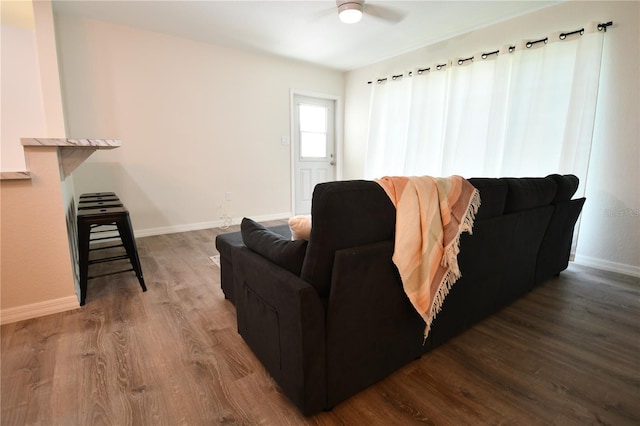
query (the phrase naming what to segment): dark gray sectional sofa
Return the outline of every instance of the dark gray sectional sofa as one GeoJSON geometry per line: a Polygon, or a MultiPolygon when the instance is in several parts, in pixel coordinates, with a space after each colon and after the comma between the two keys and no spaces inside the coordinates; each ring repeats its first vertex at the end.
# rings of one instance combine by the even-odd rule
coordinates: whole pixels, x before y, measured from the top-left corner
{"type": "Polygon", "coordinates": [[[395,227],[395,209],[382,188],[373,181],[346,181],[318,184],[314,190],[312,206],[312,231],[308,242],[291,242],[287,225],[268,230],[250,220],[243,221],[242,232],[220,235],[215,242],[221,256],[221,281],[225,296],[236,305],[238,331],[287,396],[307,415],[332,407],[504,307],[566,268],[575,224],[585,199],[571,199],[578,186],[578,179],[572,175],[551,175],[544,178],[477,178],[468,180],[480,191],[482,204],[477,214],[472,235],[462,234],[458,259],[462,276],[452,288],[432,326],[428,339],[423,343],[424,322],[414,310],[403,290],[397,270],[392,262],[395,227]]]}

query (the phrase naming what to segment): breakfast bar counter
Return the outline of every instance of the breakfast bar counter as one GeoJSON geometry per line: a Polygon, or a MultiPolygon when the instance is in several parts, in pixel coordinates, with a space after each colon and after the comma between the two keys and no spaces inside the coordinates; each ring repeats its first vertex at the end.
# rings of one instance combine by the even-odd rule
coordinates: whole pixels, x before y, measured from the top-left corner
{"type": "Polygon", "coordinates": [[[79,307],[78,258],[76,231],[76,212],[72,172],[93,153],[98,150],[110,150],[122,146],[121,140],[111,139],[32,138],[20,138],[24,150],[26,170],[2,171],[0,175],[1,184],[2,246],[1,256],[2,270],[2,297],[0,307],[0,323],[7,323],[77,308],[79,307]]]}

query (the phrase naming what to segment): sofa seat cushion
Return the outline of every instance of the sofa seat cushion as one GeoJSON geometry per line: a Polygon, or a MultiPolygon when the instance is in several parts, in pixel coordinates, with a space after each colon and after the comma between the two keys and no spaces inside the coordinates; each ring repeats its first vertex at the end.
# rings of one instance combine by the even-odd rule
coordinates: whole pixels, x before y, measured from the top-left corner
{"type": "Polygon", "coordinates": [[[242,239],[247,248],[259,254],[272,262],[296,275],[300,275],[307,246],[307,240],[291,240],[268,229],[262,225],[248,218],[243,218],[241,225],[241,229],[242,239]]]}
{"type": "Polygon", "coordinates": [[[215,242],[216,248],[222,257],[226,257],[230,258],[231,254],[231,246],[243,246],[242,237],[240,232],[234,232],[218,235],[215,242]]]}

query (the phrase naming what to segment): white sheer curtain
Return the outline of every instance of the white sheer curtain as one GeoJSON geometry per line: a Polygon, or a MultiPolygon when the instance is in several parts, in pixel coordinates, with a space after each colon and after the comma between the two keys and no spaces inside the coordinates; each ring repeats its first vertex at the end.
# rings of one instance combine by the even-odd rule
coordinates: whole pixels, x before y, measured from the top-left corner
{"type": "Polygon", "coordinates": [[[581,179],[582,194],[587,173],[596,105],[604,31],[599,31],[596,23],[584,28],[584,35],[573,34],[560,41],[559,33],[548,35],[548,43],[540,41],[527,48],[525,41],[511,49],[507,46],[481,60],[480,53],[460,65],[456,59],[438,71],[434,66],[429,72],[417,73],[381,83],[373,83],[365,171],[365,177],[372,178],[388,175],[425,175],[446,176],[457,173],[466,177],[483,176],[544,176],[551,173],[574,173],[581,179]]]}

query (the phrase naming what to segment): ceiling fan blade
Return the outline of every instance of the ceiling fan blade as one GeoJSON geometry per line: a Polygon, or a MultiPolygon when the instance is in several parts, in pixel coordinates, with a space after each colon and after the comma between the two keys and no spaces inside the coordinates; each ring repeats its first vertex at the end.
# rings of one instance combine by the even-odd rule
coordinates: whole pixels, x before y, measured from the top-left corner
{"type": "Polygon", "coordinates": [[[406,16],[406,14],[388,7],[375,4],[364,3],[364,13],[389,22],[396,23],[401,22],[406,16]]]}
{"type": "Polygon", "coordinates": [[[324,19],[328,16],[334,15],[337,16],[337,11],[335,7],[331,7],[327,8],[324,8],[315,12],[311,14],[307,17],[307,21],[311,23],[314,22],[324,19]]]}

